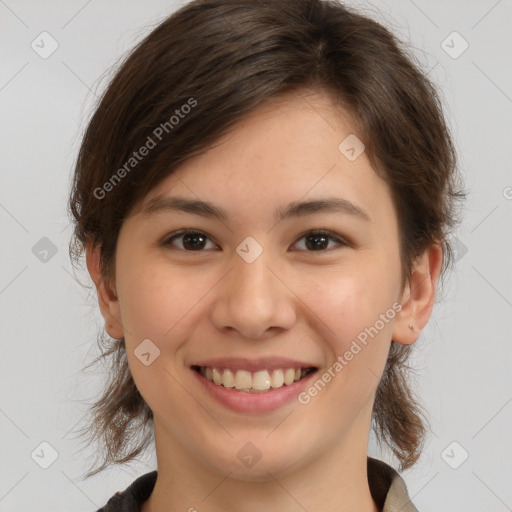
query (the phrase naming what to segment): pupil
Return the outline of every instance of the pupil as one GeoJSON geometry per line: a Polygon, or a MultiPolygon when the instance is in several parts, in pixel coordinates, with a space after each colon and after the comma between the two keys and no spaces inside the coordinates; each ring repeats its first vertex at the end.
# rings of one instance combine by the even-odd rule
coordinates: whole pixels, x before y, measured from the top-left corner
{"type": "Polygon", "coordinates": [[[202,247],[204,244],[204,238],[202,235],[198,234],[188,234],[186,235],[185,235],[183,240],[184,242],[184,246],[187,248],[197,249],[198,247],[202,247]],[[200,238],[201,242],[197,242],[200,238]],[[196,242],[193,241],[195,240],[196,242]]]}
{"type": "Polygon", "coordinates": [[[318,240],[312,244],[307,243],[309,249],[310,248],[316,249],[321,248],[325,248],[327,245],[327,237],[324,235],[319,234],[321,235],[312,235],[308,237],[307,238],[308,241],[313,240],[318,240]],[[319,243],[318,241],[319,239],[320,241],[319,243]]]}

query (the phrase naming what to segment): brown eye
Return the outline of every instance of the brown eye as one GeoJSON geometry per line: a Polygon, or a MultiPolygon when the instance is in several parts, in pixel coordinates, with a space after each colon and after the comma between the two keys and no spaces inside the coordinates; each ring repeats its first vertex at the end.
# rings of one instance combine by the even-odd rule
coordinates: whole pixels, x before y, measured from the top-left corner
{"type": "Polygon", "coordinates": [[[166,240],[162,245],[170,245],[174,247],[177,246],[173,243],[178,239],[181,246],[177,248],[187,251],[200,251],[204,249],[207,244],[209,237],[202,232],[194,231],[182,231],[175,234],[166,240]]]}
{"type": "Polygon", "coordinates": [[[306,236],[306,246],[310,249],[316,250],[319,249],[326,249],[329,243],[329,237],[325,235],[321,234],[317,234],[311,235],[306,236]]]}
{"type": "Polygon", "coordinates": [[[323,252],[330,247],[329,246],[330,241],[333,241],[337,243],[337,245],[348,245],[343,239],[337,236],[330,232],[324,231],[312,231],[302,236],[299,240],[306,240],[304,245],[306,249],[300,249],[310,252],[323,252]]]}

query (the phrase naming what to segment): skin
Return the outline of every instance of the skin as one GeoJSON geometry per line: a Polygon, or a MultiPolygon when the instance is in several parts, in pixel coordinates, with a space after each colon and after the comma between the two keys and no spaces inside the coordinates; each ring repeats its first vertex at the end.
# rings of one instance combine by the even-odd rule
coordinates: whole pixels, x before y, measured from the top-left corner
{"type": "Polygon", "coordinates": [[[124,222],[118,238],[114,283],[109,286],[99,270],[99,248],[86,247],[87,265],[98,292],[98,299],[109,336],[125,339],[130,370],[140,392],[153,412],[158,471],[157,485],[142,511],[182,510],[254,512],[264,510],[378,511],[370,495],[366,464],[372,405],[392,340],[407,345],[415,342],[432,312],[442,260],[441,246],[434,244],[415,263],[410,281],[401,289],[398,221],[388,186],[375,172],[364,153],[351,163],[338,149],[339,143],[356,130],[350,116],[322,92],[292,93],[261,106],[206,152],[187,161],[138,203],[124,222]],[[349,348],[352,341],[398,301],[403,309],[305,406],[294,400],[275,411],[262,414],[234,413],[207,396],[188,366],[201,359],[234,356],[250,358],[265,356],[297,357],[318,367],[320,376],[349,348]],[[318,213],[274,222],[274,210],[291,202],[329,196],[343,197],[368,212],[369,221],[343,212],[318,213]],[[158,195],[179,195],[209,201],[229,211],[226,222],[185,212],[161,211],[150,216],[142,214],[142,207],[158,195]],[[193,228],[208,236],[202,251],[185,250],[183,237],[163,246],[171,233],[183,228],[193,228]],[[327,249],[314,250],[304,232],[325,229],[349,241],[345,246],[330,238],[327,249]],[[160,348],[160,356],[149,366],[143,365],[133,353],[142,340],[149,338],[160,348]],[[248,264],[235,250],[248,235],[254,238],[264,250],[254,262],[248,264]],[[252,442],[263,456],[253,467],[244,467],[236,454],[247,442],[252,442]]]}

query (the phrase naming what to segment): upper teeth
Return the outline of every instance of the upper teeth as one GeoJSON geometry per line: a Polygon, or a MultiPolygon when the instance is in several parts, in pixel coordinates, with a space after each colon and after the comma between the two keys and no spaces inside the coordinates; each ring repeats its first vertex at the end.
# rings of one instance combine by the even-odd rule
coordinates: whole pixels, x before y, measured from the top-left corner
{"type": "Polygon", "coordinates": [[[245,370],[240,370],[222,369],[215,367],[200,367],[200,373],[210,381],[217,385],[221,385],[227,388],[234,388],[241,391],[265,391],[271,388],[279,388],[285,385],[289,385],[303,377],[307,374],[307,369],[295,368],[267,370],[263,370],[252,373],[245,370]]]}

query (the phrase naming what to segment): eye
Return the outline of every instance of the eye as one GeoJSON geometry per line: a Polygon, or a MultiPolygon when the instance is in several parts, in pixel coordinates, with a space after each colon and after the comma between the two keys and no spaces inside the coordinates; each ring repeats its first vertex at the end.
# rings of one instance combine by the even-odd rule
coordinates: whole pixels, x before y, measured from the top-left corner
{"type": "Polygon", "coordinates": [[[205,248],[207,244],[207,240],[210,238],[205,234],[199,231],[185,230],[181,230],[174,234],[163,242],[163,246],[174,245],[175,248],[176,246],[172,243],[176,240],[180,240],[180,245],[179,249],[183,249],[187,251],[200,251],[205,248]]]}
{"type": "MultiPolygon", "coordinates": [[[[184,250],[188,252],[200,252],[204,249],[209,249],[217,247],[206,234],[200,231],[183,229],[173,234],[164,241],[161,245],[168,246],[172,246],[178,249],[184,250]],[[209,239],[213,247],[207,247],[209,239]],[[179,241],[179,248],[174,242],[179,241]]],[[[349,245],[343,238],[329,231],[317,230],[315,231],[310,231],[302,235],[294,245],[294,247],[298,245],[300,240],[306,240],[304,247],[298,250],[305,250],[309,252],[325,252],[329,247],[329,241],[334,241],[338,245],[345,246],[349,245]]]]}
{"type": "MultiPolygon", "coordinates": [[[[331,232],[327,231],[311,231],[306,233],[299,238],[299,240],[306,240],[306,243],[303,245],[307,248],[302,250],[308,250],[308,252],[325,252],[325,249],[327,249],[329,244],[329,240],[337,242],[338,245],[347,246],[349,245],[345,240],[331,232]]],[[[295,246],[296,245],[300,242],[296,242],[295,246]]]]}

